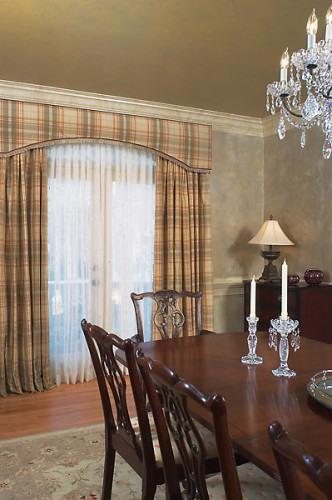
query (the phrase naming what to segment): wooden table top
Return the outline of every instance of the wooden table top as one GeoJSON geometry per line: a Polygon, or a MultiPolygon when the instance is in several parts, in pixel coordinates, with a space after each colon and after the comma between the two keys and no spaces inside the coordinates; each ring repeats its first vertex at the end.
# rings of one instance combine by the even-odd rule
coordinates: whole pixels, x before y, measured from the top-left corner
{"type": "MultiPolygon", "coordinates": [[[[277,468],[268,438],[267,427],[274,420],[279,420],[284,426],[292,437],[304,443],[324,461],[332,462],[332,411],[314,400],[307,392],[307,385],[313,375],[321,370],[332,368],[332,345],[301,337],[301,348],[295,352],[290,348],[288,364],[298,375],[289,379],[275,377],[270,371],[279,366],[278,352],[268,347],[268,333],[258,332],[257,354],[263,356],[263,364],[254,366],[241,364],[241,356],[248,352],[245,332],[190,337],[141,343],[140,346],[146,355],[163,362],[180,376],[192,383],[205,394],[220,393],[225,397],[228,415],[229,429],[234,448],[246,458],[271,475],[277,477],[277,468]]],[[[315,499],[321,496],[307,484],[307,490],[315,499]]],[[[211,421],[201,414],[200,418],[207,427],[211,427],[211,421]]]]}

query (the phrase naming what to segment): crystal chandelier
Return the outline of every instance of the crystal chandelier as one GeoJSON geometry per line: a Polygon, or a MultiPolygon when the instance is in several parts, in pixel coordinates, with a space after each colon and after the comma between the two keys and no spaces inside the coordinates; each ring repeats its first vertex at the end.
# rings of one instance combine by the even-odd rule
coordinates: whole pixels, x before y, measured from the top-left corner
{"type": "Polygon", "coordinates": [[[323,158],[329,159],[332,152],[332,5],[328,10],[326,16],[326,23],[325,40],[316,42],[318,23],[314,9],[308,20],[307,27],[307,49],[302,49],[293,53],[290,60],[287,48],[283,53],[280,62],[280,81],[267,85],[267,98],[266,109],[274,116],[276,108],[280,108],[280,118],[278,128],[278,135],[281,141],[285,136],[286,132],[285,120],[301,131],[300,146],[304,148],[306,140],[306,131],[315,126],[321,127],[325,136],[325,140],[322,150],[323,158]],[[288,81],[287,74],[290,65],[290,76],[288,81]]]}

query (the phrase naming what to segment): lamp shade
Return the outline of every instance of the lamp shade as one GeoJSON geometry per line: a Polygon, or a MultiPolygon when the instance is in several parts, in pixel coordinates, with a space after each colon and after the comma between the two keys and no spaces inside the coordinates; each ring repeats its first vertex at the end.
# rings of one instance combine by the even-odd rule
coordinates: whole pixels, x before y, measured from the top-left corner
{"type": "Polygon", "coordinates": [[[279,245],[277,246],[286,245],[295,245],[285,234],[281,228],[277,220],[270,219],[265,221],[263,225],[256,235],[248,242],[249,244],[272,245],[279,245]]]}

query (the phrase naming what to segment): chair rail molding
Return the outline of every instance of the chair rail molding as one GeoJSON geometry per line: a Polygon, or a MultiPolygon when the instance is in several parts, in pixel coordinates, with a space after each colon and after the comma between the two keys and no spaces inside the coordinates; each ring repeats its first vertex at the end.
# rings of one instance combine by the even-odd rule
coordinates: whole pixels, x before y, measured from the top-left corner
{"type": "Polygon", "coordinates": [[[264,137],[263,124],[263,119],[208,110],[128,98],[79,91],[19,82],[0,80],[0,98],[4,99],[79,108],[149,117],[162,119],[211,125],[213,130],[242,135],[264,137]]]}
{"type": "Polygon", "coordinates": [[[213,293],[214,297],[225,296],[244,295],[243,286],[243,278],[235,277],[229,278],[215,278],[213,281],[213,293]]]}
{"type": "Polygon", "coordinates": [[[243,331],[243,318],[244,296],[243,277],[238,277],[220,278],[214,278],[213,287],[214,317],[214,331],[219,333],[228,332],[243,331]]]}

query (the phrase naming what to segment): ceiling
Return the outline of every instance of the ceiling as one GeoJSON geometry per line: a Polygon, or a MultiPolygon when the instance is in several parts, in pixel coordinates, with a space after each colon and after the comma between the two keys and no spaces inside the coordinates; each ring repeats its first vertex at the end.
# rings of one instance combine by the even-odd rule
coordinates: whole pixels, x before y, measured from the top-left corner
{"type": "Polygon", "coordinates": [[[290,53],[306,46],[306,22],[314,6],[319,20],[318,40],[324,38],[325,16],[331,0],[124,0],[0,0],[0,79],[165,103],[255,117],[265,117],[266,85],[279,78],[279,63],[282,52],[288,45],[290,53]]]}

